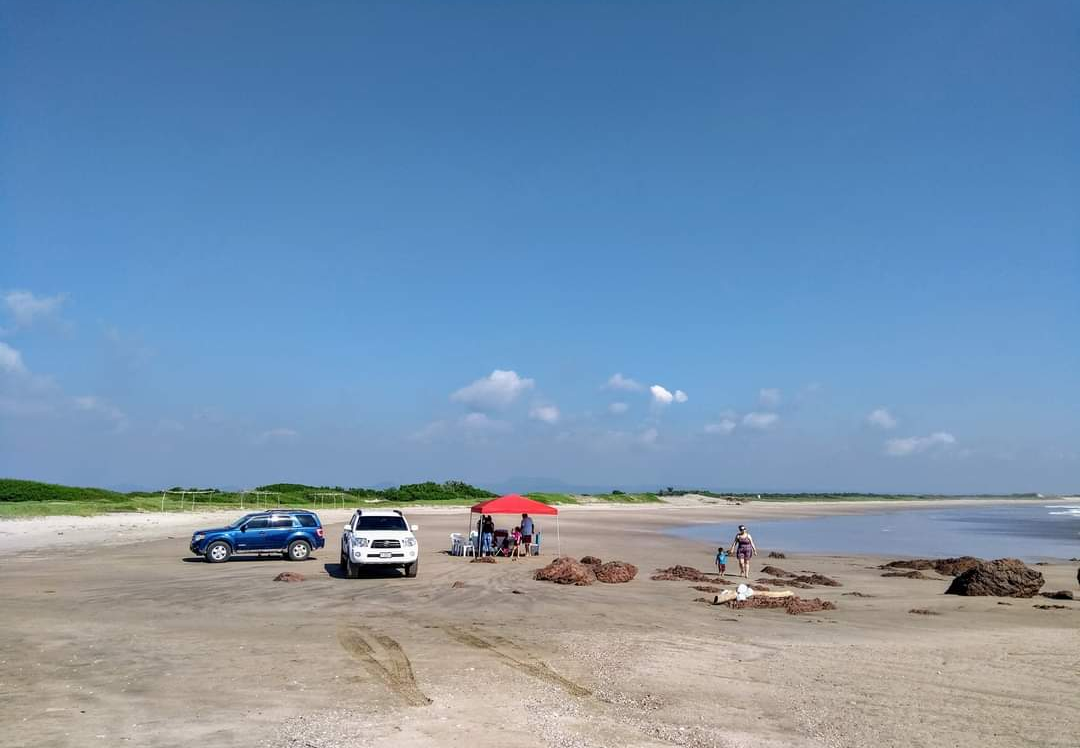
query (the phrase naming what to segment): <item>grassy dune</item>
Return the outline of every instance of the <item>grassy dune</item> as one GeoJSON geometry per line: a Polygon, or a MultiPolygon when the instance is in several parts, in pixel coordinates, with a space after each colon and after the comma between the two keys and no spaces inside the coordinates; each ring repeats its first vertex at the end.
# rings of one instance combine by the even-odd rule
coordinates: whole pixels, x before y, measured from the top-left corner
{"type": "MultiPolygon", "coordinates": [[[[317,498],[314,494],[329,492],[345,494],[345,507],[375,505],[393,507],[428,506],[470,506],[495,494],[459,481],[440,483],[428,482],[381,489],[328,487],[281,483],[262,486],[255,491],[271,492],[267,495],[216,491],[212,494],[189,496],[182,502],[179,495],[167,494],[163,503],[161,491],[124,493],[89,487],[75,487],[13,479],[0,479],[0,519],[55,515],[87,516],[112,512],[171,512],[216,509],[240,511],[279,506],[284,507],[322,509],[342,505],[341,499],[317,498]]],[[[612,493],[587,495],[563,493],[533,492],[525,495],[542,503],[565,505],[600,503],[638,504],[664,503],[664,496],[675,497],[691,493],[713,498],[777,502],[925,500],[957,498],[984,498],[1037,499],[1038,494],[1014,494],[1006,496],[955,496],[854,493],[814,493],[724,494],[707,491],[666,490],[655,493],[612,493]]]]}

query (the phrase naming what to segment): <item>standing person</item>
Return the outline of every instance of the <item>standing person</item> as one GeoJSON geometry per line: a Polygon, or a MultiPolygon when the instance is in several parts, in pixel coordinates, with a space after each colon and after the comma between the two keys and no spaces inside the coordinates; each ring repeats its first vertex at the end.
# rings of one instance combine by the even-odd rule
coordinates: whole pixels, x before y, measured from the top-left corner
{"type": "Polygon", "coordinates": [[[474,556],[479,556],[482,545],[482,531],[484,515],[480,515],[482,516],[477,520],[475,533],[475,540],[470,539],[474,547],[474,556]]]}
{"type": "Polygon", "coordinates": [[[510,537],[510,541],[512,548],[511,557],[514,561],[519,556],[522,537],[520,527],[514,527],[510,537]]]}
{"type": "Polygon", "coordinates": [[[481,528],[482,532],[481,536],[482,540],[482,554],[491,556],[493,552],[493,540],[494,526],[493,519],[489,514],[483,517],[481,528]]]}
{"type": "Polygon", "coordinates": [[[716,563],[718,570],[718,574],[722,579],[726,573],[726,563],[728,555],[724,548],[717,548],[716,563]]]}
{"type": "Polygon", "coordinates": [[[523,544],[525,549],[524,554],[528,555],[534,531],[534,524],[532,518],[526,513],[522,513],[521,530],[523,544]]]}
{"type": "Polygon", "coordinates": [[[754,541],[744,525],[740,525],[738,531],[728,552],[730,553],[734,552],[739,562],[741,572],[743,577],[749,579],[750,564],[750,560],[756,552],[754,541]]]}

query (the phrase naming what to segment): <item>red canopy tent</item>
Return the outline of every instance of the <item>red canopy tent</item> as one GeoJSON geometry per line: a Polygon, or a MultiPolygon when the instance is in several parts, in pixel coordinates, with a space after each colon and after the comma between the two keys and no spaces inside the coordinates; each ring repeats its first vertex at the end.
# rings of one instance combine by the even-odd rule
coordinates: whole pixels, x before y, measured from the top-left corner
{"type": "Polygon", "coordinates": [[[476,513],[485,514],[507,514],[554,515],[556,519],[556,525],[558,553],[561,557],[561,535],[559,529],[557,508],[516,494],[510,494],[478,503],[471,508],[469,528],[473,528],[472,515],[476,513]]]}

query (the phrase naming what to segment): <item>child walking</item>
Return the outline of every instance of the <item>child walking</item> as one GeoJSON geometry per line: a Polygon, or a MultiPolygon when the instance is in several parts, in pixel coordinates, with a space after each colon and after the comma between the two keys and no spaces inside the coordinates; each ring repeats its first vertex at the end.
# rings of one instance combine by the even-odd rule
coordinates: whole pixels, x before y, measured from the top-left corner
{"type": "Polygon", "coordinates": [[[717,548],[716,563],[719,576],[724,578],[726,571],[727,551],[723,548],[717,548]]]}

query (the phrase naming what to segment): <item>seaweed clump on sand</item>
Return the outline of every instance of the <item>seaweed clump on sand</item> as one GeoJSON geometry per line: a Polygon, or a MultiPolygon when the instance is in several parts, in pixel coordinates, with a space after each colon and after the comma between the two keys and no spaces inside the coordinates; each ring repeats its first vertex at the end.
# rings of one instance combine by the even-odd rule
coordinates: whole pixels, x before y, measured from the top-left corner
{"type": "Polygon", "coordinates": [[[839,582],[824,575],[813,573],[809,575],[801,575],[792,577],[792,581],[810,585],[836,587],[842,586],[839,582]]]}
{"type": "Polygon", "coordinates": [[[710,576],[693,567],[679,565],[675,565],[666,569],[658,569],[651,579],[655,581],[682,581],[705,582],[716,582],[716,575],[710,576]]]}
{"type": "Polygon", "coordinates": [[[608,584],[625,583],[633,580],[638,572],[637,567],[626,562],[616,561],[611,561],[607,563],[592,567],[594,575],[599,582],[608,584]]]}
{"type": "Polygon", "coordinates": [[[777,559],[786,559],[786,555],[782,552],[775,551],[768,553],[768,558],[777,559]]]}
{"type": "Polygon", "coordinates": [[[603,564],[603,561],[599,558],[591,555],[587,555],[580,558],[580,563],[589,566],[599,566],[603,564]]]}
{"type": "Polygon", "coordinates": [[[276,576],[275,576],[273,581],[286,582],[303,582],[307,578],[302,574],[298,572],[285,571],[280,573],[276,576]]]}
{"type": "Polygon", "coordinates": [[[766,577],[755,580],[754,587],[756,589],[762,588],[761,585],[784,587],[790,587],[804,589],[811,589],[812,585],[790,579],[770,578],[766,577]]]}
{"type": "Polygon", "coordinates": [[[882,569],[908,569],[921,571],[932,570],[944,576],[956,576],[982,563],[981,559],[969,556],[962,556],[939,559],[917,559],[893,561],[878,567],[882,569]]]}
{"type": "Polygon", "coordinates": [[[921,572],[917,570],[912,570],[908,571],[896,571],[886,572],[881,575],[882,577],[903,578],[926,580],[932,579],[921,572]]]}
{"type": "Polygon", "coordinates": [[[762,573],[766,574],[773,577],[794,577],[798,575],[784,570],[778,567],[770,565],[767,565],[762,568],[762,573]]]}
{"type": "Polygon", "coordinates": [[[591,585],[595,578],[593,568],[585,565],[570,557],[559,557],[546,566],[536,571],[533,579],[540,581],[549,581],[558,584],[581,586],[591,585]]]}
{"type": "Polygon", "coordinates": [[[828,610],[835,610],[837,606],[834,603],[817,598],[805,599],[794,596],[777,598],[771,597],[752,596],[743,601],[731,601],[726,604],[735,609],[772,609],[783,608],[789,615],[797,615],[828,610]]]}

